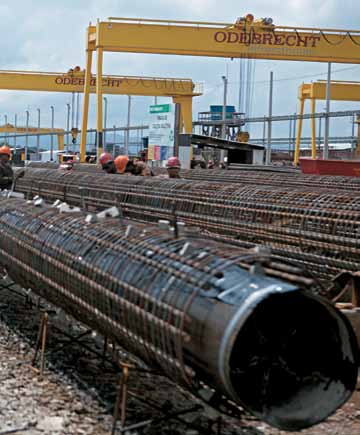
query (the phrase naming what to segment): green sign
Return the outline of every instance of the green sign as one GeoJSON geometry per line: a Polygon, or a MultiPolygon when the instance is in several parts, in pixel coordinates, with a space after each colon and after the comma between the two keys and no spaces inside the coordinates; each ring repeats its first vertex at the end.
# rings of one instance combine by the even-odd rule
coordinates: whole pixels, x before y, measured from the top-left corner
{"type": "Polygon", "coordinates": [[[167,113],[171,112],[171,105],[169,104],[162,104],[160,105],[151,105],[149,110],[150,114],[157,113],[167,113]]]}

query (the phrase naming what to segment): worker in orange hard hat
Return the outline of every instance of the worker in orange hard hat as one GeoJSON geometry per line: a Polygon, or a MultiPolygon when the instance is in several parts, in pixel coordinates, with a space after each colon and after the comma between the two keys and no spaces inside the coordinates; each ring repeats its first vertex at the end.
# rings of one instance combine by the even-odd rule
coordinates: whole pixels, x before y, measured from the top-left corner
{"type": "Polygon", "coordinates": [[[107,152],[105,152],[100,155],[99,162],[100,163],[103,170],[109,174],[116,174],[117,172],[116,166],[115,165],[114,160],[111,154],[107,152]]]}
{"type": "Polygon", "coordinates": [[[175,157],[171,157],[167,160],[166,169],[167,167],[168,177],[171,178],[181,178],[180,175],[181,163],[179,159],[180,158],[173,156],[175,157]]]}
{"type": "Polygon", "coordinates": [[[120,155],[115,158],[114,162],[117,172],[121,174],[125,172],[126,170],[127,165],[129,161],[129,157],[125,155],[120,155]]]}
{"type": "Polygon", "coordinates": [[[115,159],[115,163],[118,173],[123,173],[128,175],[143,176],[152,176],[153,174],[150,168],[146,163],[135,158],[130,160],[128,156],[121,155],[123,156],[119,156],[115,159]]]}
{"type": "Polygon", "coordinates": [[[10,148],[6,145],[4,145],[0,147],[0,189],[10,189],[12,185],[14,178],[14,174],[11,166],[9,162],[11,156],[11,152],[10,148]]]}

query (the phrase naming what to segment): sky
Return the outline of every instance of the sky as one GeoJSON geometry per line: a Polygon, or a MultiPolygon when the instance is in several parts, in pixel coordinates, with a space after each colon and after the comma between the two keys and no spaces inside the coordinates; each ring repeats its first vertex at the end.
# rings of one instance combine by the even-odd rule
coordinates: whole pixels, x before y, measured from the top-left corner
{"type": "MultiPolygon", "coordinates": [[[[149,18],[200,21],[234,22],[237,17],[251,13],[256,17],[272,17],[276,25],[347,29],[358,29],[360,20],[360,3],[355,0],[282,0],[221,1],[209,0],[123,0],[64,0],[57,2],[46,0],[2,0],[0,6],[0,16],[3,38],[0,66],[3,70],[65,71],[76,65],[85,66],[85,32],[89,22],[95,23],[97,19],[106,20],[109,16],[118,17],[149,18]]],[[[194,98],[193,119],[197,119],[197,112],[208,110],[210,104],[222,104],[223,88],[221,76],[227,75],[229,81],[228,104],[238,105],[239,72],[239,60],[199,57],[140,54],[106,53],[104,59],[104,73],[111,74],[190,78],[196,83],[203,82],[204,96],[194,98]]],[[[270,71],[274,72],[274,115],[284,115],[298,110],[297,89],[302,82],[326,78],[327,64],[314,63],[256,60],[255,65],[253,116],[265,116],[268,110],[269,80],[270,71]]],[[[71,102],[71,95],[47,93],[0,91],[0,125],[6,113],[9,121],[13,123],[14,115],[18,115],[18,124],[25,124],[25,111],[30,110],[30,124],[37,125],[37,108],[41,109],[41,126],[50,127],[50,105],[55,106],[55,125],[60,128],[66,126],[66,103],[71,102]]],[[[108,96],[108,125],[125,126],[127,117],[127,96],[108,96]]],[[[137,96],[132,99],[131,121],[133,125],[146,124],[148,105],[154,103],[154,98],[137,96]]],[[[340,80],[360,80],[360,65],[333,64],[333,78],[340,80]]],[[[351,135],[351,122],[346,119],[333,121],[331,125],[330,134],[351,135]]],[[[332,102],[331,110],[359,109],[359,103],[332,102]]],[[[273,136],[285,136],[288,131],[288,123],[278,123],[273,126],[273,136]]],[[[95,102],[92,98],[89,127],[95,127],[95,102]]],[[[262,125],[252,126],[252,136],[262,136],[262,125]]],[[[325,102],[318,102],[317,111],[324,111],[325,102]]],[[[309,126],[305,123],[304,134],[309,133],[309,126]]],[[[160,98],[158,102],[168,102],[167,98],[160,98]]]]}

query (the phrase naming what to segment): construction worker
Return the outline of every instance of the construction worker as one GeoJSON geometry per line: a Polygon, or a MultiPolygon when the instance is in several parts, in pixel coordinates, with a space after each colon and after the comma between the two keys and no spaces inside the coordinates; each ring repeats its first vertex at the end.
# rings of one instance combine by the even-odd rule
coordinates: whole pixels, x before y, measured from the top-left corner
{"type": "Polygon", "coordinates": [[[10,189],[13,183],[14,179],[14,174],[11,166],[9,162],[11,156],[11,152],[10,148],[6,145],[4,145],[0,147],[0,188],[1,190],[6,189],[10,189]]]}
{"type": "Polygon", "coordinates": [[[118,156],[115,160],[116,167],[118,173],[123,173],[128,175],[143,176],[152,176],[153,174],[149,166],[144,162],[137,159],[130,159],[126,156],[118,156]]]}
{"type": "Polygon", "coordinates": [[[115,158],[114,162],[116,169],[117,173],[122,174],[126,172],[127,166],[129,162],[129,157],[125,155],[120,155],[115,158]]]}
{"type": "Polygon", "coordinates": [[[59,169],[65,171],[70,171],[74,169],[74,161],[72,160],[68,160],[59,165],[59,169]]]}
{"type": "Polygon", "coordinates": [[[111,174],[116,174],[117,172],[116,166],[115,165],[114,160],[111,154],[107,152],[103,153],[102,153],[99,159],[99,163],[100,163],[102,168],[106,173],[111,174]]]}
{"type": "Polygon", "coordinates": [[[181,178],[180,175],[181,164],[179,158],[177,157],[170,157],[167,161],[166,167],[167,169],[168,174],[168,178],[181,178]]]}

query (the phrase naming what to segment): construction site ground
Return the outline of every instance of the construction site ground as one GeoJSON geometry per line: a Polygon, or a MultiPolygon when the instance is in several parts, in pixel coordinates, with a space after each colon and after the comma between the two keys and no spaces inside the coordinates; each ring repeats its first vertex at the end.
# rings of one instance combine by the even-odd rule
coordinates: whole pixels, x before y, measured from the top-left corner
{"type": "MultiPolygon", "coordinates": [[[[85,328],[45,303],[30,295],[32,306],[28,304],[23,296],[0,288],[0,435],[12,434],[35,435],[102,435],[111,433],[114,406],[120,375],[109,363],[94,355],[76,342],[69,344],[56,327],[75,335],[84,332],[85,328]],[[43,378],[31,365],[38,332],[40,313],[46,309],[49,313],[49,329],[47,339],[46,367],[43,378]]],[[[290,433],[274,429],[244,413],[240,420],[219,413],[163,377],[145,372],[130,372],[127,414],[127,425],[146,420],[154,420],[144,428],[125,432],[129,434],[176,435],[218,434],[231,435],[284,435],[290,433]],[[168,416],[179,411],[199,406],[199,410],[174,418],[168,416]]],[[[358,435],[360,431],[360,391],[357,390],[350,401],[324,422],[312,428],[302,431],[301,435],[358,435]]],[[[85,336],[85,345],[102,353],[102,338],[91,334],[85,336]]],[[[136,364],[133,358],[120,349],[116,349],[121,358],[136,364]]],[[[121,433],[118,427],[115,434],[121,433]]]]}

